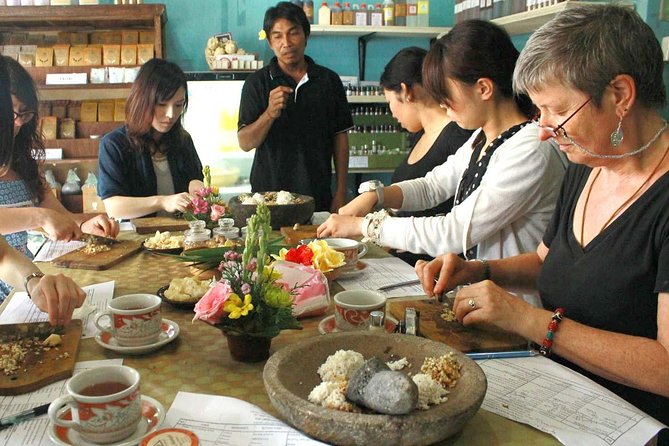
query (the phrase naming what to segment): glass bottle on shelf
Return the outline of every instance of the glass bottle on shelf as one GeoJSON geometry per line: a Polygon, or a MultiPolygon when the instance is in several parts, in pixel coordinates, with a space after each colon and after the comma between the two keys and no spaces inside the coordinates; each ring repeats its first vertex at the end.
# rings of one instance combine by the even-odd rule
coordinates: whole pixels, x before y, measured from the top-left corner
{"type": "Polygon", "coordinates": [[[203,248],[208,248],[211,231],[206,228],[206,222],[201,220],[196,220],[194,221],[189,221],[189,230],[184,231],[184,250],[187,250],[203,248]]]}
{"type": "Polygon", "coordinates": [[[303,9],[308,20],[310,24],[314,24],[314,4],[312,0],[305,0],[303,3],[303,9]]]}

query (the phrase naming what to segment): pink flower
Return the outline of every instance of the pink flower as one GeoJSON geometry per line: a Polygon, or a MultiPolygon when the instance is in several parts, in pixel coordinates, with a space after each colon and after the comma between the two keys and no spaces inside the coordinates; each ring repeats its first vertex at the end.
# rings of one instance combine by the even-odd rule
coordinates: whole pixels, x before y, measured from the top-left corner
{"type": "Polygon", "coordinates": [[[245,283],[241,285],[241,290],[243,294],[250,294],[252,290],[251,284],[245,283]]]}
{"type": "Polygon", "coordinates": [[[197,190],[196,195],[200,197],[205,197],[209,196],[212,192],[213,189],[210,187],[204,187],[198,191],[197,190]]]}
{"type": "Polygon", "coordinates": [[[224,310],[224,306],[226,302],[230,297],[233,291],[227,282],[222,281],[217,283],[197,302],[194,309],[195,315],[194,319],[199,319],[211,324],[218,324],[227,314],[224,310]]]}
{"type": "Polygon", "coordinates": [[[211,220],[214,221],[218,221],[220,217],[224,215],[226,211],[225,207],[218,204],[215,204],[211,206],[211,220]]]}
{"type": "Polygon", "coordinates": [[[191,205],[193,209],[193,213],[196,214],[204,214],[208,213],[209,209],[209,205],[205,200],[200,197],[194,197],[191,201],[191,205]]]}

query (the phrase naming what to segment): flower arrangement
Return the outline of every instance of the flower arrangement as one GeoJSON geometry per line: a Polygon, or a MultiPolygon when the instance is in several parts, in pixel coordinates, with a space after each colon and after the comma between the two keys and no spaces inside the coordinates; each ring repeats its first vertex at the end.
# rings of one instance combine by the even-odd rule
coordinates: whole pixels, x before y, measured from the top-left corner
{"type": "Polygon", "coordinates": [[[187,221],[204,220],[209,228],[222,217],[228,216],[229,210],[225,202],[220,196],[218,186],[211,186],[211,175],[209,165],[203,168],[204,185],[195,195],[183,216],[187,221]]]}
{"type": "Polygon", "coordinates": [[[294,248],[287,249],[285,248],[281,249],[276,257],[286,261],[297,263],[311,267],[324,273],[330,272],[339,267],[345,265],[345,258],[344,254],[331,248],[326,241],[317,239],[310,242],[306,245],[300,245],[294,248]]]}
{"type": "Polygon", "coordinates": [[[292,313],[293,297],[295,290],[277,282],[280,276],[267,262],[269,258],[268,251],[268,238],[271,232],[269,208],[265,205],[259,205],[254,215],[250,219],[243,253],[227,248],[218,267],[223,277],[196,303],[194,320],[198,319],[221,328],[227,334],[245,335],[253,337],[271,338],[277,336],[282,329],[301,329],[300,324],[292,313]]]}

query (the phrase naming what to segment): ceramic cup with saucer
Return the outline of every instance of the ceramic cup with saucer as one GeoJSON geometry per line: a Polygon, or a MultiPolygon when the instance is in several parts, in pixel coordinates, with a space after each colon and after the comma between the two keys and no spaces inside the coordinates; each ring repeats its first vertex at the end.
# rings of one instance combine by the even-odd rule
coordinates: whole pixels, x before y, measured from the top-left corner
{"type": "MultiPolygon", "coordinates": [[[[333,314],[322,319],[319,323],[318,327],[319,333],[323,335],[332,333],[336,333],[340,332],[335,325],[335,317],[333,314]]],[[[393,333],[398,323],[398,321],[394,318],[392,316],[386,315],[384,321],[385,328],[388,333],[393,333]]]]}
{"type": "Polygon", "coordinates": [[[369,328],[370,322],[370,314],[372,311],[379,310],[385,313],[386,297],[379,292],[368,290],[347,290],[337,293],[334,298],[335,308],[335,325],[340,331],[365,330],[369,328]]]}
{"type": "Polygon", "coordinates": [[[118,343],[111,331],[101,331],[96,334],[95,341],[104,348],[123,354],[137,355],[152,352],[176,339],[180,332],[180,328],[178,324],[168,319],[162,319],[161,327],[161,331],[156,342],[149,344],[137,346],[123,346],[118,343]]]}
{"type": "Polygon", "coordinates": [[[114,298],[109,302],[107,310],[96,315],[94,321],[97,328],[101,331],[111,331],[119,345],[126,346],[139,346],[151,344],[156,342],[161,332],[161,300],[158,296],[149,294],[132,294],[114,298]],[[109,319],[110,325],[105,326],[100,323],[104,319],[109,319]]]}
{"type": "MultiPolygon", "coordinates": [[[[144,395],[141,398],[141,417],[136,429],[130,436],[117,442],[107,444],[107,446],[135,446],[146,436],[158,430],[165,418],[166,414],[165,410],[161,403],[154,399],[144,395]]],[[[53,443],[59,446],[97,446],[97,443],[92,443],[84,440],[78,432],[74,429],[58,425],[51,424],[48,431],[49,437],[53,443]]],[[[58,417],[64,420],[72,420],[72,413],[71,409],[67,408],[60,411],[58,417]]]]}
{"type": "MultiPolygon", "coordinates": [[[[364,256],[368,250],[367,245],[352,239],[342,238],[326,238],[322,240],[326,241],[329,247],[344,254],[345,260],[345,265],[340,268],[340,273],[344,274],[355,271],[358,263],[358,259],[364,256]]],[[[307,244],[315,239],[305,239],[300,240],[300,244],[307,244]]]]}
{"type": "Polygon", "coordinates": [[[96,443],[113,443],[128,437],[136,430],[141,418],[140,375],[135,369],[125,366],[106,366],[86,370],[77,374],[68,381],[66,385],[67,394],[56,399],[49,405],[48,414],[51,422],[55,425],[75,430],[83,440],[96,443]],[[67,420],[60,417],[60,412],[67,407],[72,413],[71,419],[67,420]]]}

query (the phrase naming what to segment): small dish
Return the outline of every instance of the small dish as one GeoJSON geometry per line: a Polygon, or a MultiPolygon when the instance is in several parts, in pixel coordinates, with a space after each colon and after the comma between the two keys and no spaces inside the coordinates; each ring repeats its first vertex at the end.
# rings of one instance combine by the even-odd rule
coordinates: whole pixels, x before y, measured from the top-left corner
{"type": "MultiPolygon", "coordinates": [[[[143,437],[157,430],[164,420],[166,413],[162,404],[149,396],[141,395],[141,419],[135,432],[129,437],[119,442],[109,444],[106,446],[128,446],[137,445],[143,437]]],[[[77,431],[73,429],[61,426],[50,424],[48,431],[49,438],[57,445],[62,446],[78,445],[83,446],[93,446],[98,443],[90,443],[82,439],[77,431]]],[[[71,409],[66,408],[59,414],[59,418],[70,420],[72,419],[71,409]]]]}
{"type": "Polygon", "coordinates": [[[169,284],[158,289],[156,293],[163,301],[167,303],[176,308],[184,309],[188,310],[192,310],[197,302],[192,302],[180,301],[172,300],[165,296],[165,291],[169,288],[169,284]]]}
{"type": "Polygon", "coordinates": [[[358,261],[353,270],[344,272],[341,273],[338,278],[343,279],[348,279],[348,278],[356,276],[361,273],[366,269],[368,265],[364,262],[362,261],[358,261]]]}
{"type": "MultiPolygon", "coordinates": [[[[330,315],[321,320],[318,326],[319,333],[322,334],[336,333],[340,332],[335,325],[335,319],[334,315],[330,315]]],[[[398,321],[394,318],[392,316],[386,315],[384,323],[387,332],[390,333],[394,332],[395,328],[398,323],[398,321]]]]}
{"type": "Polygon", "coordinates": [[[148,353],[155,350],[172,341],[178,337],[180,330],[179,325],[175,322],[162,318],[161,331],[158,339],[155,343],[139,346],[120,346],[111,332],[104,331],[98,332],[95,336],[95,341],[102,347],[119,353],[128,354],[141,354],[148,353]]]}
{"type": "Polygon", "coordinates": [[[142,247],[143,249],[152,253],[159,254],[179,254],[183,251],[183,247],[171,248],[166,248],[162,249],[156,248],[149,248],[145,246],[144,242],[142,242],[142,247]]]}

